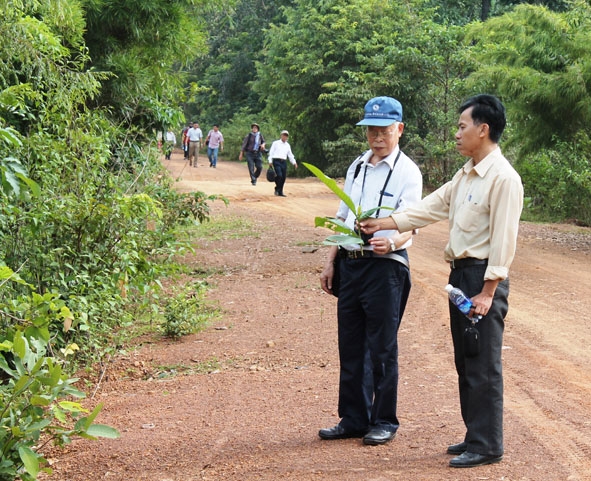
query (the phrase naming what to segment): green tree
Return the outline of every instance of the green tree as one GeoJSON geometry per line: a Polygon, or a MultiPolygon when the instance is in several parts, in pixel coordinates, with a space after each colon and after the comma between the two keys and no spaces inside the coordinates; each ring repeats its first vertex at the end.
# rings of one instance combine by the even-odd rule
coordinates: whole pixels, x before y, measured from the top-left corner
{"type": "Polygon", "coordinates": [[[103,81],[101,91],[92,105],[99,107],[108,107],[115,121],[124,122],[125,126],[137,125],[142,126],[141,132],[149,132],[153,129],[162,130],[169,126],[179,127],[182,122],[181,108],[184,77],[181,72],[191,59],[205,51],[205,34],[198,13],[204,2],[192,0],[84,0],[87,25],[85,39],[93,69],[108,73],[108,79],[103,81]]]}
{"type": "MultiPolygon", "coordinates": [[[[457,85],[466,72],[465,62],[459,52],[460,31],[432,22],[432,11],[424,8],[424,2],[416,0],[401,2],[363,1],[327,1],[319,3],[308,0],[299,0],[294,8],[286,9],[287,25],[271,26],[267,39],[267,54],[264,62],[258,65],[259,77],[254,87],[266,102],[266,115],[275,122],[280,122],[293,133],[293,144],[300,158],[323,169],[329,175],[342,175],[353,157],[367,148],[362,130],[354,126],[362,114],[364,103],[373,96],[388,95],[398,98],[404,106],[406,131],[402,141],[412,143],[423,158],[433,159],[434,150],[424,151],[428,145],[421,140],[431,134],[432,140],[446,143],[449,139],[450,115],[457,104],[457,85]]],[[[445,159],[445,167],[432,168],[433,172],[446,171],[449,157],[446,146],[437,163],[445,159]]]]}
{"type": "Polygon", "coordinates": [[[522,5],[506,15],[491,19],[484,24],[472,25],[466,40],[475,43],[474,55],[478,65],[477,70],[470,76],[469,83],[475,90],[487,90],[499,94],[510,107],[512,112],[511,139],[518,143],[523,154],[551,147],[557,140],[572,141],[580,131],[588,132],[591,121],[591,9],[586,2],[579,1],[571,11],[563,14],[552,12],[543,7],[522,5]]]}
{"type": "Polygon", "coordinates": [[[257,113],[264,109],[259,96],[250,86],[257,74],[255,64],[264,58],[264,44],[265,32],[271,23],[278,25],[285,23],[282,13],[282,7],[292,5],[292,0],[227,0],[206,5],[201,12],[207,24],[208,38],[208,55],[197,55],[188,72],[192,85],[192,90],[185,108],[188,117],[198,119],[208,125],[215,123],[225,124],[236,115],[239,111],[257,113]]]}
{"type": "Polygon", "coordinates": [[[477,2],[466,0],[429,0],[428,5],[437,9],[436,19],[440,22],[456,25],[464,25],[473,21],[479,20],[484,21],[493,16],[501,15],[511,10],[517,5],[524,3],[542,5],[547,7],[555,11],[565,11],[569,5],[569,0],[539,0],[535,1],[521,0],[482,0],[477,2]]]}

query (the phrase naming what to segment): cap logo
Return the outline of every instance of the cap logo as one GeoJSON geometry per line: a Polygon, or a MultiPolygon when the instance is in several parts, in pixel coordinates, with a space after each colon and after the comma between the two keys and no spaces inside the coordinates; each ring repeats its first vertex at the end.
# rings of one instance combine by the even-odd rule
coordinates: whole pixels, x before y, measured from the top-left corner
{"type": "Polygon", "coordinates": [[[379,111],[380,107],[380,105],[376,104],[374,104],[373,107],[372,107],[375,112],[379,111]]]}

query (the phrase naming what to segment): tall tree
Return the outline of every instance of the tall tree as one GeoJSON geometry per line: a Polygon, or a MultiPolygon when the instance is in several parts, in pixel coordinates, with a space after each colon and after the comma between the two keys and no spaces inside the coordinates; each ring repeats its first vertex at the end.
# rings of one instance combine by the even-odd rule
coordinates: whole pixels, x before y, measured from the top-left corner
{"type": "Polygon", "coordinates": [[[293,0],[225,0],[221,4],[217,2],[205,7],[202,12],[207,23],[208,41],[208,51],[206,55],[198,56],[188,71],[194,88],[194,94],[190,96],[185,111],[192,117],[198,118],[207,123],[225,123],[240,111],[260,112],[264,106],[260,101],[259,95],[250,87],[256,76],[256,63],[263,59],[265,31],[271,24],[280,25],[284,23],[282,12],[283,7],[291,5],[293,0]]]}
{"type": "Polygon", "coordinates": [[[591,178],[590,172],[591,144],[591,13],[591,8],[586,1],[574,1],[572,10],[562,14],[538,6],[522,5],[506,15],[492,19],[481,25],[474,25],[467,39],[474,43],[478,69],[469,79],[469,85],[476,89],[496,92],[507,104],[510,115],[507,144],[516,146],[518,153],[516,165],[523,178],[527,196],[530,201],[530,208],[552,219],[575,219],[582,224],[591,225],[591,178]]]}
{"type": "Polygon", "coordinates": [[[173,113],[179,108],[183,79],[175,65],[185,65],[194,57],[205,51],[205,34],[197,9],[203,2],[192,0],[83,0],[85,4],[87,27],[85,38],[93,68],[110,73],[110,78],[106,81],[96,102],[97,106],[109,106],[114,116],[128,124],[140,125],[149,130],[153,128],[161,129],[172,122],[181,120],[173,113]]]}
{"type": "Polygon", "coordinates": [[[591,116],[591,8],[585,1],[576,1],[572,10],[564,14],[554,13],[543,7],[522,5],[504,16],[493,18],[484,24],[472,25],[467,40],[475,44],[474,54],[478,64],[477,70],[468,80],[476,88],[497,92],[511,107],[513,118],[511,128],[514,134],[512,138],[519,142],[522,152],[530,152],[549,147],[557,140],[570,141],[581,131],[589,132],[591,116]]]}
{"type": "Polygon", "coordinates": [[[365,102],[372,96],[389,95],[398,98],[404,104],[407,137],[425,135],[440,114],[427,102],[435,99],[444,111],[449,111],[449,105],[455,104],[456,88],[454,84],[463,73],[457,62],[458,33],[431,22],[432,11],[425,10],[423,1],[388,2],[369,0],[314,2],[310,0],[299,0],[294,8],[286,10],[287,25],[270,28],[267,40],[267,56],[258,68],[259,78],[254,87],[267,102],[267,113],[271,118],[278,113],[293,134],[295,148],[302,157],[323,168],[331,175],[342,174],[351,157],[366,147],[362,131],[354,126],[359,119],[365,102]]]}

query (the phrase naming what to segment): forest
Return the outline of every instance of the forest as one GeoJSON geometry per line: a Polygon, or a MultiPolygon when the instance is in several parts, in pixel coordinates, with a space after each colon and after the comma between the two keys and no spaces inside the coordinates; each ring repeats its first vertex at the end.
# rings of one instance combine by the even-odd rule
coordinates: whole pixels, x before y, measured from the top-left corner
{"type": "Polygon", "coordinates": [[[396,97],[404,106],[405,133],[401,148],[419,164],[428,188],[447,180],[463,161],[454,150],[458,104],[473,93],[487,92],[499,96],[508,109],[508,126],[500,146],[522,176],[526,195],[525,219],[591,224],[591,7],[588,1],[448,0],[91,0],[0,0],[0,197],[0,353],[0,479],[35,479],[45,462],[33,448],[42,436],[62,445],[75,436],[117,436],[113,429],[93,423],[99,410],[88,413],[70,398],[85,396],[74,386],[73,373],[118,351],[140,318],[150,324],[156,319],[165,335],[180,335],[196,326],[179,324],[175,319],[190,317],[201,308],[197,297],[188,303],[185,290],[172,299],[162,295],[163,281],[182,272],[174,257],[190,248],[186,229],[209,218],[209,203],[227,200],[205,193],[178,194],[162,167],[156,134],[171,127],[178,135],[188,121],[199,121],[203,128],[218,123],[226,139],[225,156],[237,160],[242,139],[255,120],[269,140],[287,128],[296,158],[317,166],[332,177],[342,176],[350,162],[364,149],[364,134],[356,125],[367,99],[381,94],[396,97]]]}

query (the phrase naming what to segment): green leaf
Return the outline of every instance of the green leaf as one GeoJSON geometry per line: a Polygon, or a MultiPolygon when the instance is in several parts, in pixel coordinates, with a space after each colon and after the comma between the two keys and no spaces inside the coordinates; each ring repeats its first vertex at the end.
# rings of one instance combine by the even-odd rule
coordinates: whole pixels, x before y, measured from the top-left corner
{"type": "Polygon", "coordinates": [[[27,343],[20,332],[17,332],[14,337],[13,344],[13,351],[18,357],[22,359],[25,357],[27,350],[27,343]]]}
{"type": "Polygon", "coordinates": [[[315,227],[324,227],[332,230],[336,232],[339,232],[353,236],[357,236],[354,230],[348,227],[341,219],[335,218],[319,217],[315,217],[315,227]]]}
{"type": "Polygon", "coordinates": [[[343,201],[352,212],[356,212],[356,208],[355,205],[349,196],[337,185],[336,181],[331,178],[326,176],[321,170],[314,166],[310,164],[304,162],[303,165],[307,168],[333,192],[343,201]]]}
{"type": "Polygon", "coordinates": [[[378,206],[380,207],[375,207],[366,211],[361,213],[358,217],[359,222],[360,221],[369,218],[373,216],[373,214],[379,210],[395,210],[395,208],[387,206],[378,206]]]}
{"type": "Polygon", "coordinates": [[[362,245],[363,243],[360,237],[347,235],[334,235],[326,238],[324,242],[325,245],[335,245],[339,246],[350,245],[362,245]]]}
{"type": "Polygon", "coordinates": [[[26,446],[19,446],[18,450],[20,458],[22,461],[26,471],[34,478],[38,475],[40,469],[39,464],[39,456],[32,450],[26,446]]]}
{"type": "Polygon", "coordinates": [[[88,412],[88,410],[84,408],[83,407],[80,403],[69,401],[61,401],[57,404],[59,404],[60,408],[73,413],[88,412]]]}
{"type": "Polygon", "coordinates": [[[30,403],[35,406],[46,406],[50,405],[51,401],[45,397],[44,396],[36,395],[37,396],[32,396],[30,400],[30,403]]]}
{"type": "Polygon", "coordinates": [[[111,439],[117,439],[121,437],[119,431],[112,427],[106,425],[98,424],[92,424],[86,432],[89,435],[95,437],[99,437],[111,439]]]}

